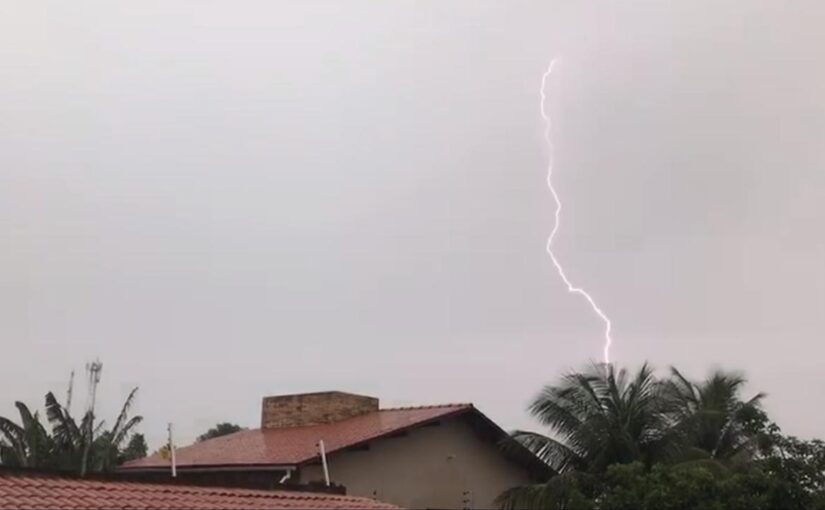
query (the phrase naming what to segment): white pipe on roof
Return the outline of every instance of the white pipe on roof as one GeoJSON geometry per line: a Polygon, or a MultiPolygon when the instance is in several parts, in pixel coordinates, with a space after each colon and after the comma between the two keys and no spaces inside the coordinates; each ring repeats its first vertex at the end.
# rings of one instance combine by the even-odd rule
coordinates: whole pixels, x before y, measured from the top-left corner
{"type": "Polygon", "coordinates": [[[171,456],[171,474],[173,478],[176,478],[176,457],[175,448],[173,440],[173,424],[170,422],[168,425],[169,447],[171,456]]]}
{"type": "Polygon", "coordinates": [[[328,467],[325,449],[324,442],[323,440],[320,440],[318,444],[320,450],[320,454],[322,462],[325,480],[326,486],[330,486],[330,480],[328,467]]]}
{"type": "Polygon", "coordinates": [[[291,478],[292,473],[292,469],[287,469],[283,477],[279,480],[278,484],[284,484],[287,480],[291,478]]]}

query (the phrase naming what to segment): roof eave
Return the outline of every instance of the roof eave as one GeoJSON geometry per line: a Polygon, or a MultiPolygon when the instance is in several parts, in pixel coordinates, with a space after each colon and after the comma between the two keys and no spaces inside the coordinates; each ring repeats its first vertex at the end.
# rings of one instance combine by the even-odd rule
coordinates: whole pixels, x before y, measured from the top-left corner
{"type": "MultiPolygon", "coordinates": [[[[246,471],[264,472],[271,471],[286,471],[295,470],[298,466],[295,464],[224,464],[222,465],[176,465],[176,470],[181,472],[192,473],[221,472],[246,471]]],[[[123,473],[162,473],[171,471],[171,466],[121,466],[116,468],[116,472],[123,473]]]]}

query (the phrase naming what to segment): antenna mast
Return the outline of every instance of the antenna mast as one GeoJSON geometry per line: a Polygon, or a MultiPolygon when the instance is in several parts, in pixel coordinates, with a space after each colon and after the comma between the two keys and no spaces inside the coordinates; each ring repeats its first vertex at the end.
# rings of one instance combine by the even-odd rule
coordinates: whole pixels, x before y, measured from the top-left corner
{"type": "Polygon", "coordinates": [[[76,371],[72,370],[70,375],[70,379],[67,392],[66,407],[66,411],[70,413],[73,391],[73,384],[74,380],[75,372],[76,371]]]}
{"type": "Polygon", "coordinates": [[[97,385],[100,381],[102,369],[102,363],[98,360],[90,363],[87,363],[86,368],[88,376],[88,404],[87,411],[93,413],[95,406],[97,385]]]}
{"type": "Polygon", "coordinates": [[[102,364],[99,360],[86,364],[86,368],[88,375],[88,403],[87,412],[83,421],[87,423],[87,428],[82,432],[86,435],[83,455],[81,461],[81,476],[85,476],[87,469],[87,463],[91,444],[93,440],[94,422],[94,412],[97,386],[100,381],[102,369],[102,364]]]}

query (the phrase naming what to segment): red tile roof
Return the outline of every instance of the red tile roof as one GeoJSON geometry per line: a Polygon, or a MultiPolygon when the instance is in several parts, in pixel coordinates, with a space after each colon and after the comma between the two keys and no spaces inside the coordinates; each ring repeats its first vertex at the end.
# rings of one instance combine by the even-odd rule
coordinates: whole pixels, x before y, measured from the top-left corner
{"type": "MultiPolygon", "coordinates": [[[[472,404],[450,404],[437,406],[385,409],[330,424],[271,429],[260,429],[248,430],[194,444],[176,450],[176,462],[178,467],[229,466],[255,466],[270,465],[293,466],[313,459],[318,456],[317,442],[322,439],[328,454],[419,425],[472,410],[472,404]]],[[[170,461],[155,455],[125,463],[120,469],[124,470],[169,467],[170,461]]]]}
{"type": "Polygon", "coordinates": [[[398,507],[365,498],[315,493],[196,487],[188,486],[107,481],[59,477],[54,475],[6,472],[0,471],[0,509],[124,509],[169,510],[198,508],[204,509],[385,509],[398,507]]]}

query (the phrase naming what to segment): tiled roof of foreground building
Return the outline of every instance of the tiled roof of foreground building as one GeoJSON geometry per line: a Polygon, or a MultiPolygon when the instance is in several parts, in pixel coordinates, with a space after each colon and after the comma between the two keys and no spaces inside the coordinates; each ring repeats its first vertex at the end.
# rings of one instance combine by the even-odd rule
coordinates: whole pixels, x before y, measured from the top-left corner
{"type": "Polygon", "coordinates": [[[22,471],[0,471],[0,509],[41,509],[45,510],[66,509],[144,509],[148,510],[211,509],[387,509],[398,507],[367,498],[319,493],[256,490],[141,483],[93,479],[84,479],[22,471]]]}

